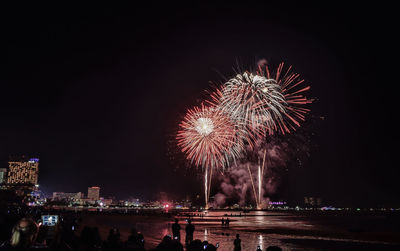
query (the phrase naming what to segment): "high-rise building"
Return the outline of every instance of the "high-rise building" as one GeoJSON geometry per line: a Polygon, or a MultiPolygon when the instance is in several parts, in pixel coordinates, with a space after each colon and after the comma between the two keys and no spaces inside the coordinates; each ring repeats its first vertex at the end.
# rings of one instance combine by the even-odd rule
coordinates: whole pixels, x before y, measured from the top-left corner
{"type": "Polygon", "coordinates": [[[89,187],[88,190],[87,198],[93,200],[99,200],[100,196],[100,187],[93,186],[95,187],[89,187]]]}
{"type": "Polygon", "coordinates": [[[5,182],[6,184],[7,178],[7,169],[5,168],[0,168],[0,185],[4,184],[5,182]]]}
{"type": "Polygon", "coordinates": [[[10,159],[9,164],[9,168],[7,176],[7,185],[19,185],[38,186],[38,174],[39,158],[32,158],[28,159],[24,157],[19,157],[21,158],[16,158],[10,159]]]}
{"type": "Polygon", "coordinates": [[[55,200],[61,200],[72,201],[79,200],[83,198],[83,194],[80,192],[75,193],[57,192],[53,192],[53,196],[52,199],[55,200]]]}

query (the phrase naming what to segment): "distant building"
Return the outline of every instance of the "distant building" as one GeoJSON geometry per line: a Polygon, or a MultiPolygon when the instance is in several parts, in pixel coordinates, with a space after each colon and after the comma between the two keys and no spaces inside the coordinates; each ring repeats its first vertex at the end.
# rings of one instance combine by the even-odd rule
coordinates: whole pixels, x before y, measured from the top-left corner
{"type": "Polygon", "coordinates": [[[53,192],[53,195],[52,200],[57,201],[63,200],[70,201],[75,201],[79,200],[83,198],[83,193],[79,192],[75,193],[57,192],[53,192]]]}
{"type": "Polygon", "coordinates": [[[0,168],[0,185],[4,184],[5,182],[6,184],[7,178],[7,169],[5,168],[0,168]]]}
{"type": "Polygon", "coordinates": [[[7,175],[7,185],[12,186],[19,185],[30,186],[34,188],[38,186],[38,174],[39,158],[32,158],[28,159],[23,156],[16,158],[10,158],[9,165],[9,169],[7,175]]]}
{"type": "Polygon", "coordinates": [[[137,207],[142,205],[142,204],[138,198],[134,198],[132,197],[130,198],[124,202],[124,205],[127,206],[135,206],[137,207]]]}
{"type": "Polygon", "coordinates": [[[304,202],[305,206],[317,207],[321,206],[322,202],[322,199],[318,197],[304,197],[304,202]]]}
{"type": "Polygon", "coordinates": [[[95,187],[89,187],[88,190],[87,198],[91,200],[92,200],[96,201],[100,199],[100,187],[99,187],[93,186],[95,187]]]}
{"type": "Polygon", "coordinates": [[[112,204],[113,200],[110,198],[100,198],[101,202],[100,205],[103,206],[108,206],[112,204]]]}

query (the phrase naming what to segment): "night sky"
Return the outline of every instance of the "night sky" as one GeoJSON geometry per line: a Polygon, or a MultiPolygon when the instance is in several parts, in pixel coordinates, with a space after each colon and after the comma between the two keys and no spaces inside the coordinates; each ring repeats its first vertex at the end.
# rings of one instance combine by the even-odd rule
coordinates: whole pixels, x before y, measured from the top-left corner
{"type": "Polygon", "coordinates": [[[390,7],[333,5],[329,6],[258,4],[248,6],[244,3],[218,6],[201,4],[190,6],[153,4],[147,7],[129,6],[110,7],[92,6],[23,6],[1,8],[0,129],[0,166],[6,168],[9,155],[20,154],[40,158],[39,182],[43,191],[50,193],[54,191],[87,191],[87,186],[100,185],[102,195],[120,198],[135,197],[153,200],[158,192],[163,191],[179,196],[201,194],[200,180],[185,174],[182,161],[171,159],[170,140],[187,108],[197,104],[211,84],[223,81],[222,76],[232,76],[237,63],[244,68],[251,67],[260,59],[266,58],[273,66],[283,61],[292,66],[312,87],[308,96],[316,99],[311,108],[311,155],[306,165],[289,172],[283,189],[289,198],[300,198],[306,195],[319,195],[326,201],[356,205],[399,204],[398,172],[396,139],[397,134],[395,94],[398,78],[391,59],[396,57],[393,17],[385,11],[390,7]]]}

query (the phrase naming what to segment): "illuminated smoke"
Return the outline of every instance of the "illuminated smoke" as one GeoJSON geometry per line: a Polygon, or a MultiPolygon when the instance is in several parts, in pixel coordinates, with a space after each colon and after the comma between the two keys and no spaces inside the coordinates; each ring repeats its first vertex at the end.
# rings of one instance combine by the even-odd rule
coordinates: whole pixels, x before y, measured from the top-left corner
{"type": "Polygon", "coordinates": [[[299,134],[287,136],[278,136],[271,138],[269,143],[257,141],[257,149],[247,154],[253,153],[252,157],[232,167],[222,175],[218,176],[218,184],[219,182],[218,192],[215,196],[214,202],[214,206],[223,207],[237,203],[241,206],[251,205],[255,206],[255,199],[250,177],[247,167],[249,164],[255,185],[258,190],[257,184],[258,176],[257,170],[258,168],[258,158],[262,158],[266,148],[266,166],[264,172],[261,204],[264,209],[268,204],[269,198],[279,192],[279,187],[284,177],[284,173],[291,167],[301,167],[303,160],[308,158],[309,152],[309,141],[307,137],[300,133],[299,134]]]}
{"type": "Polygon", "coordinates": [[[265,67],[268,63],[269,62],[265,59],[260,59],[259,61],[258,59],[257,66],[260,67],[265,67]]]}

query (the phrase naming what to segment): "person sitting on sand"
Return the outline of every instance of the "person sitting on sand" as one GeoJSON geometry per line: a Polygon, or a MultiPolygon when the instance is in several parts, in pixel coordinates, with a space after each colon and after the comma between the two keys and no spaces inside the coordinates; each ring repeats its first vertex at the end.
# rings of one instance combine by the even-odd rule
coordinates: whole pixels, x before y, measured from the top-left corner
{"type": "Polygon", "coordinates": [[[126,244],[127,249],[130,250],[144,250],[144,239],[143,235],[137,232],[136,228],[132,228],[131,231],[131,233],[126,244]]]}
{"type": "Polygon", "coordinates": [[[161,243],[157,246],[155,250],[158,251],[183,251],[183,247],[181,243],[180,242],[176,240],[172,240],[171,236],[169,235],[165,235],[161,243]]]}
{"type": "Polygon", "coordinates": [[[28,250],[31,248],[35,241],[37,236],[38,231],[38,227],[36,223],[32,219],[26,218],[21,218],[23,219],[19,220],[12,230],[12,234],[10,242],[5,243],[0,246],[0,250],[28,250]]]}

